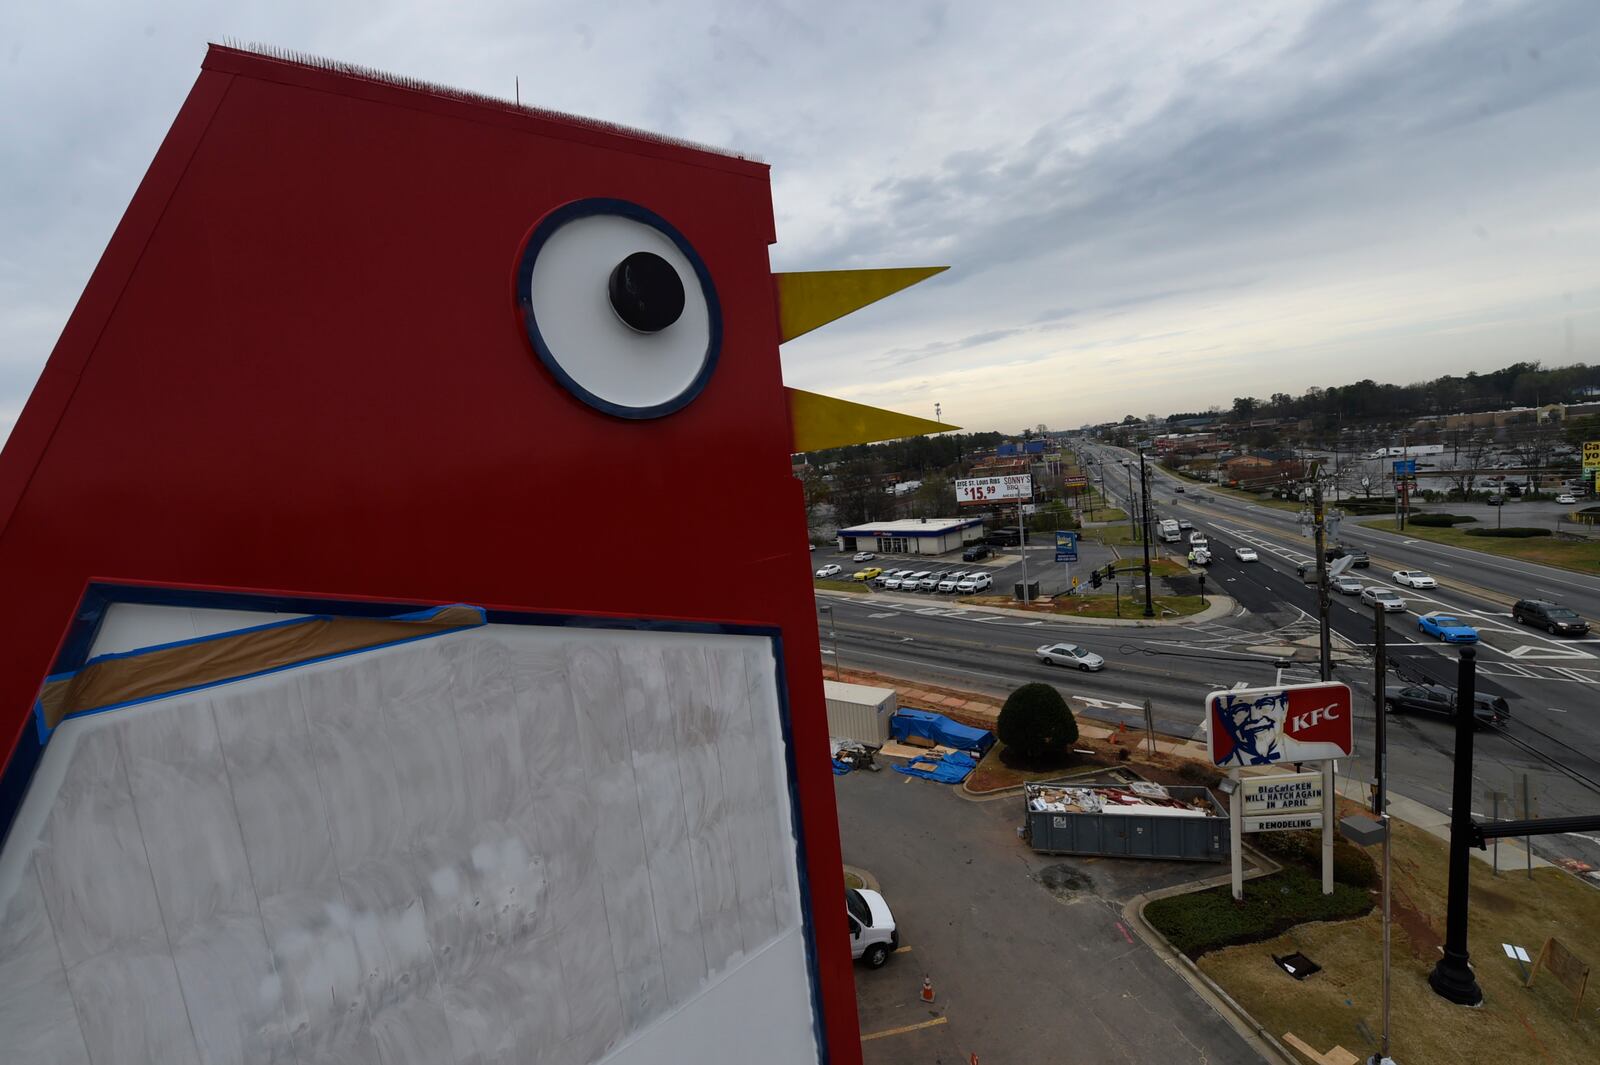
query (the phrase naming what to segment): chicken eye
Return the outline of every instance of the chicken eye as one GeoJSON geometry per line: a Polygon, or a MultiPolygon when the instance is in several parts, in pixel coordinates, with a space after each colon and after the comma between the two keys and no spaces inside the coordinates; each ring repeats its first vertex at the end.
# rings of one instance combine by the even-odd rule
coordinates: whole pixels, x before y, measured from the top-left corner
{"type": "Polygon", "coordinates": [[[540,220],[527,240],[518,269],[516,293],[530,341],[538,357],[557,380],[583,402],[610,415],[634,419],[661,417],[681,409],[697,396],[715,368],[721,341],[720,309],[710,276],[698,253],[667,220],[631,202],[612,199],[589,199],[566,204],[540,220]]]}

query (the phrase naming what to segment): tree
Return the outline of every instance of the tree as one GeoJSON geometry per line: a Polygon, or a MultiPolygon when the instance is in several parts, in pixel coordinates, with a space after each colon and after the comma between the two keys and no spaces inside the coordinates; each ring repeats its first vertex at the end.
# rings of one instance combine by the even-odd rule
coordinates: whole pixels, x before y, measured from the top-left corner
{"type": "Polygon", "coordinates": [[[821,508],[827,502],[829,495],[829,488],[819,469],[808,464],[803,470],[800,476],[803,488],[807,527],[809,529],[814,527],[821,508]]]}
{"type": "Polygon", "coordinates": [[[1019,687],[1007,699],[998,716],[997,735],[1006,747],[1028,761],[1040,761],[1065,755],[1078,738],[1078,729],[1074,716],[1059,692],[1048,684],[1034,682],[1019,687]]]}
{"type": "Polygon", "coordinates": [[[1493,448],[1492,435],[1487,433],[1473,433],[1467,436],[1465,430],[1457,430],[1451,443],[1452,447],[1443,458],[1439,467],[1448,477],[1456,494],[1464,500],[1472,493],[1478,475],[1485,460],[1493,448]]]}
{"type": "Polygon", "coordinates": [[[878,472],[870,456],[841,463],[836,473],[831,495],[836,517],[841,526],[850,526],[864,522],[883,512],[885,506],[879,483],[878,472]]]}

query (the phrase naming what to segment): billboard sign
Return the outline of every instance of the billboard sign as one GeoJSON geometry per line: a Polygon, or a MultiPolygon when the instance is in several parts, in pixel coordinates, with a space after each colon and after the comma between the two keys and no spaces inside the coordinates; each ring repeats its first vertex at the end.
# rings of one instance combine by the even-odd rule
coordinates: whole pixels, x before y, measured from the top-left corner
{"type": "Polygon", "coordinates": [[[1067,476],[1063,478],[1062,484],[1065,489],[1085,489],[1088,485],[1088,480],[1086,476],[1067,476]]]}
{"type": "Polygon", "coordinates": [[[1055,561],[1065,563],[1078,562],[1077,539],[1077,532],[1059,530],[1055,532],[1056,544],[1055,561]]]}
{"type": "Polygon", "coordinates": [[[1582,468],[1587,475],[1600,471],[1600,440],[1584,442],[1582,446],[1582,468]]]}
{"type": "Polygon", "coordinates": [[[1021,474],[1004,476],[961,479],[955,482],[957,502],[962,505],[1024,500],[1032,498],[1032,484],[1031,475],[1021,474]]]}
{"type": "Polygon", "coordinates": [[[1207,696],[1206,715],[1209,749],[1215,766],[1271,765],[1326,760],[1351,755],[1354,745],[1351,690],[1345,683],[1322,683],[1217,691],[1207,696]]]}
{"type": "Polygon", "coordinates": [[[1396,476],[1414,476],[1417,472],[1417,462],[1413,459],[1397,460],[1393,462],[1393,468],[1396,476]]]}

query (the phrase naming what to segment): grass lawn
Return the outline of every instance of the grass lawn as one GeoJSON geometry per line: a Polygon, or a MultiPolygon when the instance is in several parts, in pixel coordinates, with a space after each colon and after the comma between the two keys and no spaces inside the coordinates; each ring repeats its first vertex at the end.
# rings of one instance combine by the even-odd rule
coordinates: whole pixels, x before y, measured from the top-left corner
{"type": "MultiPolygon", "coordinates": [[[[1084,528],[1079,535],[1086,539],[1094,540],[1106,546],[1126,546],[1135,545],[1134,531],[1126,523],[1117,525],[1104,527],[1084,528]]],[[[1124,523],[1127,518],[1124,514],[1124,523]]]]}
{"type": "Polygon", "coordinates": [[[849,580],[825,579],[814,579],[814,586],[819,589],[860,594],[868,591],[866,583],[849,580]]]}
{"type": "MultiPolygon", "coordinates": [[[[1482,527],[1482,523],[1458,528],[1430,527],[1409,523],[1399,535],[1553,566],[1588,574],[1600,573],[1600,542],[1583,542],[1559,540],[1552,537],[1538,537],[1519,539],[1468,535],[1466,528],[1482,527]]],[[[1360,521],[1363,527],[1392,533],[1396,532],[1394,518],[1384,517],[1360,521]]],[[[1513,513],[1507,516],[1506,525],[1514,525],[1513,513]]]]}
{"type": "MultiPolygon", "coordinates": [[[[1425,982],[1438,957],[1445,929],[1447,844],[1408,825],[1394,824],[1392,1057],[1408,1065],[1460,1065],[1472,1062],[1600,1062],[1600,1023],[1593,985],[1574,1023],[1572,996],[1550,975],[1542,973],[1533,988],[1524,988],[1522,970],[1500,950],[1502,941],[1521,946],[1535,957],[1546,937],[1553,935],[1590,966],[1600,963],[1600,892],[1555,868],[1536,869],[1531,882],[1521,870],[1494,877],[1488,865],[1472,860],[1469,947],[1477,980],[1486,997],[1481,1009],[1464,1009],[1436,996],[1425,982]]],[[[1322,1051],[1340,1044],[1364,1060],[1375,1047],[1358,1025],[1374,1033],[1381,1030],[1381,914],[1376,910],[1357,920],[1301,925],[1276,938],[1206,953],[1196,963],[1277,1038],[1290,1031],[1322,1051]],[[1301,951],[1324,970],[1296,983],[1268,957],[1301,951]]],[[[1246,883],[1246,899],[1258,892],[1263,880],[1246,883]]]]}

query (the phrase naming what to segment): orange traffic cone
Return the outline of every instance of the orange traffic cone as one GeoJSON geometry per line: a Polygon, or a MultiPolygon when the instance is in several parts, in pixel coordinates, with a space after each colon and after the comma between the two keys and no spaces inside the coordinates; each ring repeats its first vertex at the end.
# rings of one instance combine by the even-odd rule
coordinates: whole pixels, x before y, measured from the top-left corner
{"type": "Polygon", "coordinates": [[[920,995],[922,1001],[929,1003],[933,1002],[935,998],[935,993],[930,979],[925,976],[920,995]]]}

